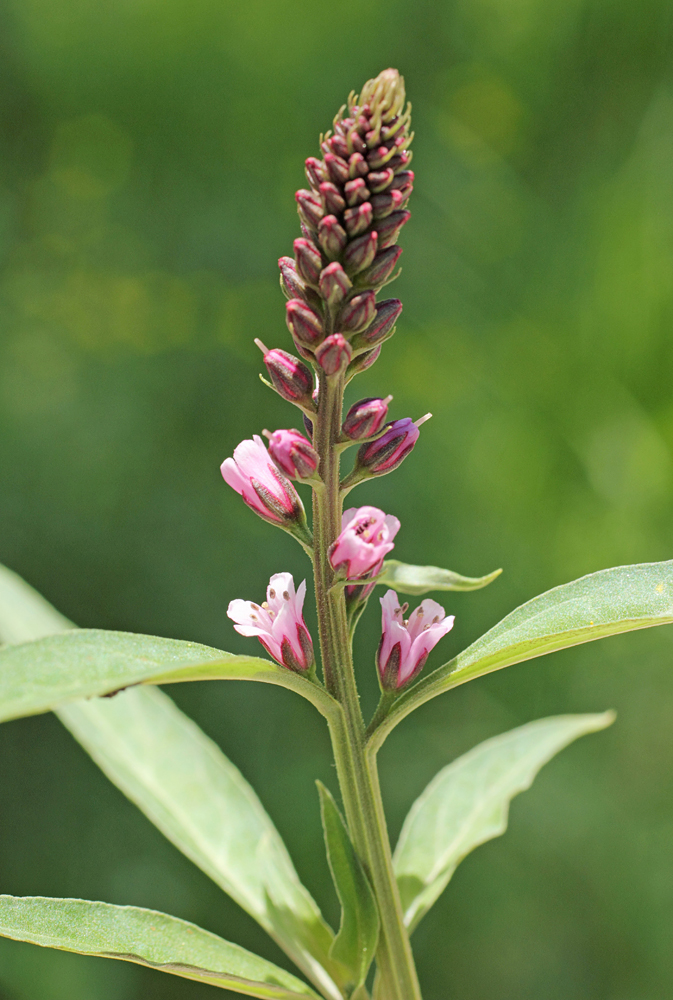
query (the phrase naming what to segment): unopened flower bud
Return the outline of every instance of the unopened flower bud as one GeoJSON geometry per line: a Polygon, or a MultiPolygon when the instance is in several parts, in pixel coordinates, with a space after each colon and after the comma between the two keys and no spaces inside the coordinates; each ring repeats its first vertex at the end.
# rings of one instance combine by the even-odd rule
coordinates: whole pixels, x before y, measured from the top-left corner
{"type": "Polygon", "coordinates": [[[338,305],[346,296],[352,287],[352,283],[339,262],[333,262],[326,267],[321,273],[319,283],[320,293],[329,306],[334,307],[338,305]]]}
{"type": "Polygon", "coordinates": [[[374,291],[366,291],[352,297],[345,303],[340,311],[337,322],[338,328],[343,332],[349,332],[356,333],[368,327],[376,314],[376,300],[374,291]]]}
{"type": "Polygon", "coordinates": [[[272,434],[264,433],[269,439],[268,451],[270,456],[283,473],[291,479],[307,480],[313,478],[319,463],[319,455],[312,446],[300,432],[294,429],[275,430],[272,434]]]}
{"type": "Polygon", "coordinates": [[[343,159],[329,152],[325,157],[325,167],[330,179],[337,184],[342,184],[349,178],[349,168],[347,162],[343,159]]]}
{"type": "Polygon", "coordinates": [[[335,215],[331,214],[324,217],[321,221],[318,228],[318,240],[327,257],[334,259],[340,255],[347,242],[347,235],[345,231],[338,221],[335,215]]]}
{"type": "Polygon", "coordinates": [[[302,538],[308,536],[304,507],[296,491],[289,481],[282,476],[272,461],[260,437],[257,435],[238,444],[232,458],[228,458],[221,464],[221,473],[226,482],[241,495],[245,503],[265,520],[278,525],[302,538]]]}
{"type": "Polygon", "coordinates": [[[367,183],[372,193],[376,194],[383,191],[389,187],[394,178],[394,173],[392,169],[387,168],[380,171],[370,171],[367,177],[367,183]]]}
{"type": "Polygon", "coordinates": [[[274,388],[283,398],[300,406],[312,410],[316,409],[312,397],[314,381],[311,371],[297,358],[286,352],[279,349],[268,350],[260,340],[254,341],[263,352],[265,365],[274,388]]]}
{"type": "Polygon", "coordinates": [[[360,440],[371,437],[379,433],[385,422],[388,410],[388,405],[393,396],[389,396],[384,399],[372,397],[363,399],[353,405],[347,413],[342,426],[342,433],[352,440],[360,440]]]}
{"type": "Polygon", "coordinates": [[[406,150],[401,153],[390,160],[388,165],[393,170],[396,175],[402,171],[406,170],[412,159],[413,155],[411,151],[406,150]]]}
{"type": "Polygon", "coordinates": [[[352,358],[352,352],[350,346],[341,333],[335,333],[326,338],[316,350],[316,360],[326,375],[335,375],[346,369],[352,358]]]}
{"type": "Polygon", "coordinates": [[[410,192],[413,186],[414,176],[414,172],[410,170],[397,173],[393,178],[390,185],[391,189],[408,190],[410,192]]]}
{"type": "Polygon", "coordinates": [[[347,182],[344,187],[344,192],[347,203],[350,207],[354,207],[368,199],[370,191],[365,181],[361,176],[347,182]]]}
{"type": "Polygon", "coordinates": [[[349,177],[352,179],[363,176],[368,174],[369,168],[364,156],[359,152],[355,152],[350,156],[348,165],[349,169],[349,177]]]}
{"type": "Polygon", "coordinates": [[[356,375],[370,368],[378,359],[381,353],[381,344],[374,349],[357,355],[350,364],[346,373],[346,377],[347,383],[356,375]]]}
{"type": "Polygon", "coordinates": [[[356,208],[350,208],[345,211],[344,216],[344,221],[347,232],[351,239],[362,233],[371,225],[373,218],[373,212],[371,203],[365,202],[356,208]]]}
{"type": "Polygon", "coordinates": [[[306,286],[297,273],[297,267],[292,257],[280,257],[278,261],[278,266],[280,269],[280,285],[286,298],[291,299],[302,299],[306,297],[306,286]]]}
{"type": "Polygon", "coordinates": [[[398,260],[403,251],[401,247],[396,246],[387,248],[377,253],[370,267],[358,275],[358,284],[362,287],[380,288],[396,277],[393,273],[398,260]]]}
{"type": "Polygon", "coordinates": [[[358,474],[357,479],[363,478],[363,473],[369,476],[384,475],[396,469],[413,448],[419,437],[419,426],[432,415],[428,414],[415,423],[409,418],[403,418],[392,423],[381,437],[370,443],[362,446],[358,452],[354,473],[358,474]]]}
{"type": "Polygon", "coordinates": [[[405,197],[401,191],[396,190],[392,190],[385,193],[374,195],[371,200],[373,212],[373,217],[377,220],[383,219],[390,215],[395,210],[399,209],[405,200],[405,197]]]}
{"type": "Polygon", "coordinates": [[[309,157],[305,162],[305,166],[306,174],[310,184],[314,189],[318,189],[320,184],[327,179],[325,164],[320,160],[314,157],[309,157]]]}
{"type": "Polygon", "coordinates": [[[378,171],[388,163],[397,152],[394,146],[391,150],[385,145],[373,150],[367,154],[367,161],[371,171],[378,171]]]}
{"type": "Polygon", "coordinates": [[[381,221],[377,223],[377,230],[379,237],[379,249],[381,250],[391,246],[395,243],[404,224],[409,220],[411,214],[407,209],[394,212],[381,221]]]}
{"type": "Polygon", "coordinates": [[[356,239],[349,243],[344,255],[344,262],[346,271],[350,274],[357,274],[370,266],[375,259],[378,242],[377,232],[370,232],[356,239]]]}
{"type": "Polygon", "coordinates": [[[389,299],[375,304],[375,315],[368,327],[355,337],[351,342],[354,350],[369,346],[380,344],[391,336],[396,322],[400,315],[403,307],[401,301],[397,299],[389,299]]]}
{"type": "Polygon", "coordinates": [[[320,252],[311,239],[304,238],[300,238],[295,240],[293,245],[295,253],[296,269],[301,279],[311,285],[317,286],[320,273],[322,269],[322,258],[320,252]]]}
{"type": "Polygon", "coordinates": [[[341,213],[344,209],[346,204],[337,186],[329,180],[321,184],[319,189],[325,205],[327,212],[335,215],[341,213]]]}
{"type": "Polygon", "coordinates": [[[318,313],[312,309],[303,301],[299,299],[292,299],[286,303],[286,319],[287,325],[293,337],[300,344],[312,348],[323,339],[323,331],[322,320],[318,313]]]}
{"type": "Polygon", "coordinates": [[[319,197],[311,191],[305,189],[301,189],[296,192],[295,196],[301,221],[311,230],[315,230],[324,214],[324,209],[321,201],[319,197]]]}

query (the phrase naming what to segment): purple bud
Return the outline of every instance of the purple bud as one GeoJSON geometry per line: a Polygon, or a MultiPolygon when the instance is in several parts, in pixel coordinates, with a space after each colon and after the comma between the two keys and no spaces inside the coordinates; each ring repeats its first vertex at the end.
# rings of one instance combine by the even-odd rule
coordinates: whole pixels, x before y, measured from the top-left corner
{"type": "Polygon", "coordinates": [[[377,224],[377,231],[379,235],[379,249],[384,249],[394,244],[398,238],[401,228],[409,219],[411,214],[407,209],[400,211],[396,211],[377,224]]]}
{"type": "Polygon", "coordinates": [[[357,236],[362,233],[371,225],[373,218],[373,213],[372,206],[369,202],[365,202],[356,208],[348,208],[344,214],[344,221],[346,229],[350,238],[357,236]]]}
{"type": "Polygon", "coordinates": [[[280,278],[281,289],[288,299],[295,298],[304,298],[306,294],[306,287],[298,276],[294,259],[286,256],[278,259],[278,265],[281,273],[280,278]]]}
{"type": "Polygon", "coordinates": [[[376,307],[375,292],[367,291],[354,296],[344,304],[339,314],[337,325],[340,331],[356,333],[368,327],[376,314],[376,307]]]}
{"type": "Polygon", "coordinates": [[[375,256],[373,263],[364,273],[358,275],[358,283],[362,286],[370,286],[374,288],[379,288],[386,284],[389,280],[393,280],[392,275],[398,260],[402,253],[402,248],[395,246],[383,250],[375,256]]]}
{"type": "Polygon", "coordinates": [[[401,301],[397,299],[387,299],[375,305],[375,315],[369,326],[352,341],[352,346],[356,349],[369,346],[370,347],[380,344],[391,336],[396,322],[403,309],[401,301]]]}
{"type": "Polygon", "coordinates": [[[268,350],[260,341],[256,340],[257,344],[264,353],[264,361],[274,388],[284,399],[310,409],[315,409],[312,397],[314,381],[310,370],[297,358],[279,349],[268,350]]]}
{"type": "Polygon", "coordinates": [[[338,187],[330,181],[326,181],[320,185],[319,189],[323,199],[327,212],[335,215],[341,213],[345,207],[345,202],[338,187]]]}
{"type": "Polygon", "coordinates": [[[322,161],[314,157],[309,157],[305,162],[306,175],[312,187],[317,189],[322,182],[327,179],[325,165],[322,161]]]}
{"type": "Polygon", "coordinates": [[[294,339],[301,345],[312,347],[323,339],[323,331],[322,320],[319,314],[308,306],[305,302],[299,299],[292,299],[286,303],[286,319],[287,325],[294,339]]]}
{"type": "Polygon", "coordinates": [[[269,444],[268,449],[270,456],[283,473],[291,479],[311,479],[315,473],[319,463],[319,456],[312,446],[300,432],[294,429],[274,431],[269,437],[269,444]]]}
{"type": "Polygon", "coordinates": [[[345,160],[332,154],[325,155],[325,166],[330,179],[337,184],[342,184],[349,178],[349,167],[345,160]]]}
{"type": "Polygon", "coordinates": [[[372,442],[361,447],[358,452],[356,463],[357,470],[366,470],[369,476],[383,475],[396,469],[413,448],[419,437],[419,425],[431,415],[427,415],[415,424],[410,418],[404,418],[391,423],[383,435],[372,442]]]}
{"type": "Polygon", "coordinates": [[[316,351],[316,359],[326,375],[335,375],[346,369],[351,360],[352,352],[349,344],[339,332],[326,338],[316,351]]]}
{"type": "Polygon", "coordinates": [[[398,190],[393,190],[385,193],[374,195],[371,200],[374,218],[378,220],[385,218],[391,214],[394,210],[399,209],[405,200],[404,194],[398,190]]]}
{"type": "Polygon", "coordinates": [[[344,256],[345,268],[349,274],[355,274],[368,267],[375,259],[378,242],[377,232],[370,232],[356,239],[350,243],[346,249],[344,256]]]}
{"type": "Polygon", "coordinates": [[[360,440],[371,437],[379,432],[383,426],[387,416],[388,404],[393,397],[389,396],[385,399],[372,397],[361,400],[352,406],[345,417],[342,427],[342,432],[352,440],[360,440]]]}
{"type": "Polygon", "coordinates": [[[389,163],[396,151],[395,147],[389,149],[385,146],[381,146],[368,153],[367,158],[370,170],[377,171],[381,168],[389,163]]]}
{"type": "Polygon", "coordinates": [[[301,238],[295,240],[293,245],[295,253],[296,267],[298,274],[303,280],[312,285],[317,286],[320,273],[322,269],[322,258],[320,252],[311,239],[301,238]]]}
{"type": "Polygon", "coordinates": [[[371,171],[368,176],[367,181],[371,191],[374,193],[378,193],[389,187],[394,177],[393,169],[387,168],[385,170],[379,171],[371,171]]]}
{"type": "Polygon", "coordinates": [[[347,242],[347,235],[345,231],[338,221],[335,215],[330,214],[323,218],[318,228],[318,239],[322,248],[327,256],[333,259],[340,255],[347,242]]]}
{"type": "Polygon", "coordinates": [[[310,229],[315,230],[324,214],[324,208],[318,196],[311,191],[305,189],[301,189],[296,192],[295,196],[301,221],[310,229]]]}
{"type": "Polygon", "coordinates": [[[355,357],[347,369],[346,375],[348,381],[357,374],[366,370],[372,366],[378,359],[381,353],[381,344],[372,350],[360,354],[355,357]]]}
{"type": "Polygon", "coordinates": [[[322,272],[320,276],[320,293],[327,303],[332,307],[337,306],[345,297],[349,292],[352,287],[352,283],[341,266],[338,262],[333,262],[326,267],[322,272]]]}
{"type": "Polygon", "coordinates": [[[344,187],[344,192],[348,206],[353,207],[367,200],[369,196],[369,190],[363,178],[359,177],[347,182],[344,187]]]}
{"type": "Polygon", "coordinates": [[[349,175],[351,179],[364,176],[370,171],[368,165],[363,155],[359,152],[354,152],[349,159],[349,175]]]}
{"type": "Polygon", "coordinates": [[[325,155],[333,154],[343,159],[347,159],[349,154],[348,144],[342,135],[335,135],[321,143],[321,149],[325,155]]]}
{"type": "Polygon", "coordinates": [[[412,159],[412,153],[407,150],[392,158],[389,162],[388,166],[397,174],[401,171],[406,170],[412,159]]]}
{"type": "Polygon", "coordinates": [[[403,190],[407,188],[411,189],[413,186],[414,176],[415,176],[413,171],[409,170],[410,171],[402,171],[395,175],[390,186],[393,189],[398,189],[403,190]]]}

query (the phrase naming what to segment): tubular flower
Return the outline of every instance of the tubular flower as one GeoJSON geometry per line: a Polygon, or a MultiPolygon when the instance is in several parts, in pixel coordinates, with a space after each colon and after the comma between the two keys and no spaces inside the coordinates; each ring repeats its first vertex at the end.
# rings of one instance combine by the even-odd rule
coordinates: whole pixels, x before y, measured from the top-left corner
{"type": "Polygon", "coordinates": [[[245,503],[267,521],[288,528],[294,524],[305,525],[305,512],[300,499],[293,486],[280,472],[270,457],[260,437],[256,435],[251,439],[246,439],[235,448],[233,458],[228,458],[221,464],[221,473],[226,482],[241,495],[245,503]]]}
{"type": "Polygon", "coordinates": [[[420,672],[426,661],[430,652],[443,636],[450,631],[454,623],[454,616],[446,616],[443,607],[433,600],[427,598],[405,621],[404,616],[409,604],[400,606],[395,590],[388,590],[381,600],[382,610],[382,635],[377,654],[377,665],[384,690],[397,690],[420,672]]]}
{"type": "Polygon", "coordinates": [[[313,666],[314,658],[312,640],[304,622],[302,612],[306,589],[306,581],[302,582],[296,592],[292,575],[288,573],[279,573],[271,577],[267,591],[267,600],[260,605],[239,599],[230,602],[227,612],[228,617],[234,621],[235,631],[245,636],[256,636],[270,655],[282,665],[297,672],[306,672],[313,666]]]}
{"type": "Polygon", "coordinates": [[[344,575],[346,579],[358,579],[376,575],[380,568],[384,558],[394,547],[394,539],[400,527],[400,523],[397,518],[371,506],[347,509],[342,515],[342,531],[330,548],[329,557],[332,567],[344,575]]]}

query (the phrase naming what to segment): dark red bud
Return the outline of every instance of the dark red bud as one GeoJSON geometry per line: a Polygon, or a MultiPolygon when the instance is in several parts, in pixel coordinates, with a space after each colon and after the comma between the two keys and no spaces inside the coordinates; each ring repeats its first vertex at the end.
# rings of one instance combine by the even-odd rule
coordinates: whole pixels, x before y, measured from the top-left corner
{"type": "Polygon", "coordinates": [[[376,312],[375,292],[368,291],[353,296],[341,309],[337,323],[339,330],[355,333],[365,329],[372,321],[376,312]]]}
{"type": "Polygon", "coordinates": [[[378,244],[377,232],[370,232],[350,242],[346,249],[344,256],[345,268],[349,274],[355,274],[365,269],[374,261],[378,244]]]}
{"type": "Polygon", "coordinates": [[[321,143],[321,149],[325,155],[333,154],[343,159],[347,159],[350,151],[346,140],[343,136],[335,135],[321,143]]]}
{"type": "Polygon", "coordinates": [[[288,299],[295,298],[304,298],[306,291],[305,285],[298,276],[294,259],[289,257],[281,257],[278,261],[278,265],[281,273],[280,278],[281,288],[288,299]]]}
{"type": "Polygon", "coordinates": [[[319,188],[321,194],[328,213],[335,214],[341,213],[345,207],[345,202],[338,188],[334,183],[328,181],[321,184],[319,188]]]}
{"type": "Polygon", "coordinates": [[[375,256],[373,263],[367,270],[358,275],[358,284],[362,287],[380,288],[391,280],[393,280],[392,275],[398,260],[402,252],[402,248],[395,246],[383,250],[375,256]]]}
{"type": "Polygon", "coordinates": [[[393,170],[388,168],[380,171],[371,171],[368,176],[367,182],[372,192],[378,193],[389,187],[394,177],[393,170]]]}
{"type": "Polygon", "coordinates": [[[299,276],[306,282],[312,285],[317,286],[320,273],[322,269],[322,258],[319,250],[311,240],[306,238],[300,238],[295,240],[293,245],[295,253],[296,267],[299,276]]]}
{"type": "Polygon", "coordinates": [[[377,231],[379,235],[379,249],[381,250],[391,246],[398,240],[400,230],[409,219],[411,214],[407,209],[395,212],[377,224],[377,231]]]}
{"type": "Polygon", "coordinates": [[[327,179],[327,174],[324,162],[314,157],[309,157],[305,162],[306,175],[309,182],[314,189],[317,189],[322,182],[327,179]]]}
{"type": "Polygon", "coordinates": [[[394,157],[390,160],[388,165],[396,174],[406,169],[411,161],[413,154],[409,151],[403,151],[402,153],[394,157]]]}
{"type": "Polygon", "coordinates": [[[348,234],[351,239],[363,233],[371,224],[373,219],[373,212],[371,203],[365,202],[356,208],[348,208],[344,214],[344,223],[348,234]]]}
{"type": "Polygon", "coordinates": [[[335,375],[346,369],[352,358],[352,352],[350,346],[341,333],[335,333],[326,338],[316,351],[316,359],[326,375],[335,375]]]}
{"type": "MultiPolygon", "coordinates": [[[[337,184],[343,184],[349,178],[349,167],[345,160],[332,154],[325,155],[325,166],[330,180],[337,184]]],[[[324,181],[329,178],[323,178],[324,181]]]]}
{"type": "Polygon", "coordinates": [[[349,142],[353,150],[361,154],[365,153],[367,149],[367,145],[357,131],[353,129],[349,133],[349,142]]]}
{"type": "Polygon", "coordinates": [[[360,440],[371,437],[380,431],[386,420],[390,398],[385,399],[371,397],[359,401],[352,406],[345,417],[342,427],[343,433],[352,440],[360,440]]]}
{"type": "Polygon", "coordinates": [[[318,227],[318,239],[327,257],[334,259],[340,255],[347,242],[347,235],[345,231],[338,221],[335,215],[330,214],[324,217],[318,227]]]}
{"type": "Polygon", "coordinates": [[[293,338],[301,345],[312,347],[323,339],[323,331],[322,320],[318,313],[312,309],[303,301],[299,299],[292,299],[286,303],[286,321],[293,338]]]}
{"type": "Polygon", "coordinates": [[[265,353],[264,362],[274,388],[284,399],[314,409],[313,399],[312,401],[313,377],[309,369],[297,358],[279,349],[274,349],[265,353]]]}
{"type": "Polygon", "coordinates": [[[311,191],[305,189],[301,189],[296,192],[295,196],[301,221],[312,230],[316,229],[318,224],[324,213],[323,205],[319,197],[311,191]]]}
{"type": "Polygon", "coordinates": [[[393,189],[400,189],[404,188],[408,185],[413,185],[414,177],[414,172],[410,170],[406,171],[402,171],[395,175],[390,186],[393,189]]]}
{"type": "Polygon", "coordinates": [[[367,175],[369,171],[369,167],[363,155],[358,152],[354,152],[349,159],[349,175],[351,179],[367,175]]]}
{"type": "Polygon", "coordinates": [[[333,262],[326,267],[322,272],[320,276],[320,293],[327,303],[332,307],[337,306],[346,296],[352,287],[352,283],[339,262],[333,262]]]}
{"type": "Polygon", "coordinates": [[[348,181],[345,185],[344,192],[348,205],[352,207],[367,200],[369,196],[369,190],[362,177],[348,181]]]}
{"type": "Polygon", "coordinates": [[[374,219],[382,219],[387,217],[395,210],[400,208],[406,198],[400,190],[393,190],[382,194],[374,195],[371,199],[374,219]]]}
{"type": "Polygon", "coordinates": [[[403,309],[401,301],[397,299],[387,299],[375,305],[375,317],[369,325],[357,338],[357,347],[368,345],[372,346],[382,343],[391,333],[403,309]]]}
{"type": "Polygon", "coordinates": [[[385,146],[382,146],[369,152],[367,158],[370,169],[376,171],[388,164],[391,159],[395,154],[395,149],[389,149],[385,146]]]}

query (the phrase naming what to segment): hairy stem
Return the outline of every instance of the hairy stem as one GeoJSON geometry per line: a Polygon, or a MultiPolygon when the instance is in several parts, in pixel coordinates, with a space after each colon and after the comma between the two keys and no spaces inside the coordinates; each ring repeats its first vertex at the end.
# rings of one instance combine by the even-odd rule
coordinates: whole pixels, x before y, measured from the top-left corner
{"type": "Polygon", "coordinates": [[[384,1000],[421,1000],[421,995],[392,865],[390,847],[378,780],[375,754],[366,752],[365,731],[354,674],[348,621],[343,587],[333,588],[334,574],[329,562],[329,547],[341,530],[341,500],[339,490],[339,449],[335,447],[340,433],[344,379],[329,378],[322,381],[312,444],[320,454],[320,473],[325,487],[315,491],[313,516],[315,585],[325,686],[342,708],[328,720],[339,782],[351,838],[370,879],[378,904],[381,926],[377,962],[384,1000]]]}

